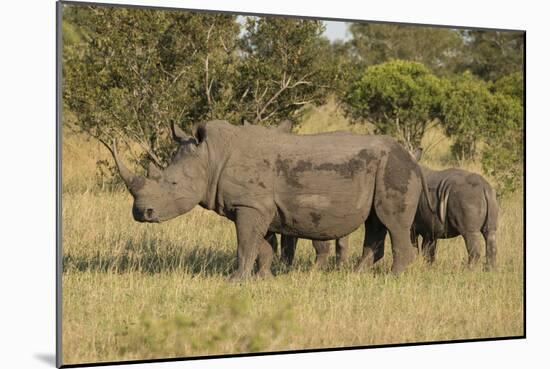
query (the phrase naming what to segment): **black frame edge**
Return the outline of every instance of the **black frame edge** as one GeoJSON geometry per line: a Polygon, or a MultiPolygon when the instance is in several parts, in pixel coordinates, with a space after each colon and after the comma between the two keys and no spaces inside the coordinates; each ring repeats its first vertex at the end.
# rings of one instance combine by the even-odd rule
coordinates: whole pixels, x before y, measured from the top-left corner
{"type": "Polygon", "coordinates": [[[61,157],[62,153],[62,16],[63,2],[59,1],[56,4],[56,122],[55,120],[56,128],[56,287],[55,291],[56,297],[56,342],[55,363],[58,368],[62,366],[62,253],[62,220],[60,217],[62,213],[61,203],[62,199],[62,180],[61,176],[62,168],[62,161],[61,157]]]}

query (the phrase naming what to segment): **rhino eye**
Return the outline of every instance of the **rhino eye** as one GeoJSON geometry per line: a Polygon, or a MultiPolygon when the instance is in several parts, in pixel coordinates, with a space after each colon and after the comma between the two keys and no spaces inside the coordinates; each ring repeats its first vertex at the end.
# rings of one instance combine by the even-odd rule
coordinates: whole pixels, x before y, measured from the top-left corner
{"type": "Polygon", "coordinates": [[[172,185],[176,185],[179,184],[175,181],[171,181],[170,184],[172,185]]]}

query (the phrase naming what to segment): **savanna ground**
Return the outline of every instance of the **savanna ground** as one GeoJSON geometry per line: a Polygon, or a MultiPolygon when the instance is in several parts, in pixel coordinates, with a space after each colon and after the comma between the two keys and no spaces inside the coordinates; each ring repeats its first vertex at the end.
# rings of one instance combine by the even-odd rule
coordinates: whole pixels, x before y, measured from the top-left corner
{"type": "MultiPolygon", "coordinates": [[[[419,257],[398,279],[390,274],[391,252],[387,239],[385,257],[374,269],[361,274],[352,273],[350,266],[319,271],[312,270],[314,254],[310,241],[299,241],[294,267],[287,269],[276,259],[273,268],[275,278],[267,280],[253,279],[242,284],[228,283],[227,278],[236,264],[236,240],[233,223],[198,207],[190,213],[163,224],[138,224],[131,216],[132,197],[126,192],[101,192],[95,187],[96,160],[109,157],[99,143],[65,133],[63,145],[63,193],[62,197],[63,245],[63,298],[62,335],[64,364],[300,349],[511,336],[523,335],[523,194],[517,193],[500,201],[500,218],[498,234],[498,270],[483,273],[481,265],[471,271],[465,266],[466,252],[462,238],[439,241],[436,263],[429,268],[419,257]]],[[[348,125],[332,103],[309,112],[298,131],[308,133],[341,129],[365,131],[362,127],[348,125]]],[[[424,147],[430,148],[425,152],[423,163],[434,168],[451,167],[450,143],[436,128],[425,136],[424,147]]],[[[363,231],[362,227],[351,236],[353,264],[360,257],[363,231]]],[[[466,162],[464,168],[481,173],[480,165],[466,162]]]]}

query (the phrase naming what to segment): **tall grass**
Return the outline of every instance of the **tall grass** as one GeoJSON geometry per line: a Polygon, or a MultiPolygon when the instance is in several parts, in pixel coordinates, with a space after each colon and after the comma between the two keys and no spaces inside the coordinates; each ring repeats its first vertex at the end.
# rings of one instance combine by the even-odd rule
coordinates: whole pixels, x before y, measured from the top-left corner
{"type": "MultiPolygon", "coordinates": [[[[273,268],[276,277],[268,280],[253,279],[241,284],[228,283],[226,276],[236,267],[236,242],[233,224],[211,212],[198,208],[183,216],[163,224],[138,224],[131,218],[131,196],[125,192],[101,192],[95,186],[95,161],[105,153],[102,148],[77,136],[65,136],[63,151],[63,363],[76,363],[315,348],[521,335],[523,331],[523,205],[521,193],[501,201],[498,240],[498,269],[494,272],[483,272],[480,266],[469,271],[465,266],[466,252],[462,238],[440,241],[437,259],[433,266],[426,266],[419,257],[398,279],[390,274],[391,250],[386,244],[386,257],[373,270],[360,274],[353,273],[350,266],[339,269],[333,265],[326,271],[313,271],[314,252],[309,241],[300,240],[294,266],[289,269],[276,259],[273,268]]],[[[299,128],[299,133],[320,131],[328,127],[349,127],[332,104],[311,113],[299,128]],[[331,113],[337,123],[329,125],[331,113]]],[[[439,141],[426,155],[426,162],[435,167],[444,167],[449,160],[449,143],[435,130],[427,136],[428,143],[439,141]]],[[[351,235],[352,258],[357,261],[361,252],[363,228],[351,235]]],[[[468,168],[479,171],[479,165],[470,163],[468,168]]]]}

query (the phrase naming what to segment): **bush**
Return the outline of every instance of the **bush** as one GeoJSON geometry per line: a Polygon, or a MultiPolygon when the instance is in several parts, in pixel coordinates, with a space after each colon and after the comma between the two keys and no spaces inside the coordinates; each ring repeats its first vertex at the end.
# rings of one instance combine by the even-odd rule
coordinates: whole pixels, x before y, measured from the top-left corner
{"type": "Polygon", "coordinates": [[[440,115],[441,100],[444,90],[444,82],[430,72],[428,68],[419,63],[399,60],[389,62],[369,67],[359,81],[351,85],[344,99],[344,106],[347,116],[356,122],[372,122],[376,128],[376,133],[392,135],[411,151],[419,146],[422,138],[430,123],[434,122],[440,115]]]}
{"type": "Polygon", "coordinates": [[[523,137],[524,133],[523,124],[523,108],[521,102],[512,96],[496,93],[491,98],[491,103],[489,113],[489,124],[484,131],[484,138],[487,144],[482,157],[482,163],[484,172],[496,179],[497,185],[497,192],[501,195],[505,195],[514,191],[521,187],[523,179],[523,163],[524,159],[523,148],[523,137]]]}
{"type": "Polygon", "coordinates": [[[445,133],[454,140],[451,150],[455,158],[459,160],[470,160],[474,159],[476,154],[478,141],[482,140],[482,135],[489,123],[489,113],[491,102],[491,94],[487,83],[474,77],[470,73],[466,73],[461,76],[450,81],[447,88],[442,104],[442,120],[445,133]]]}

